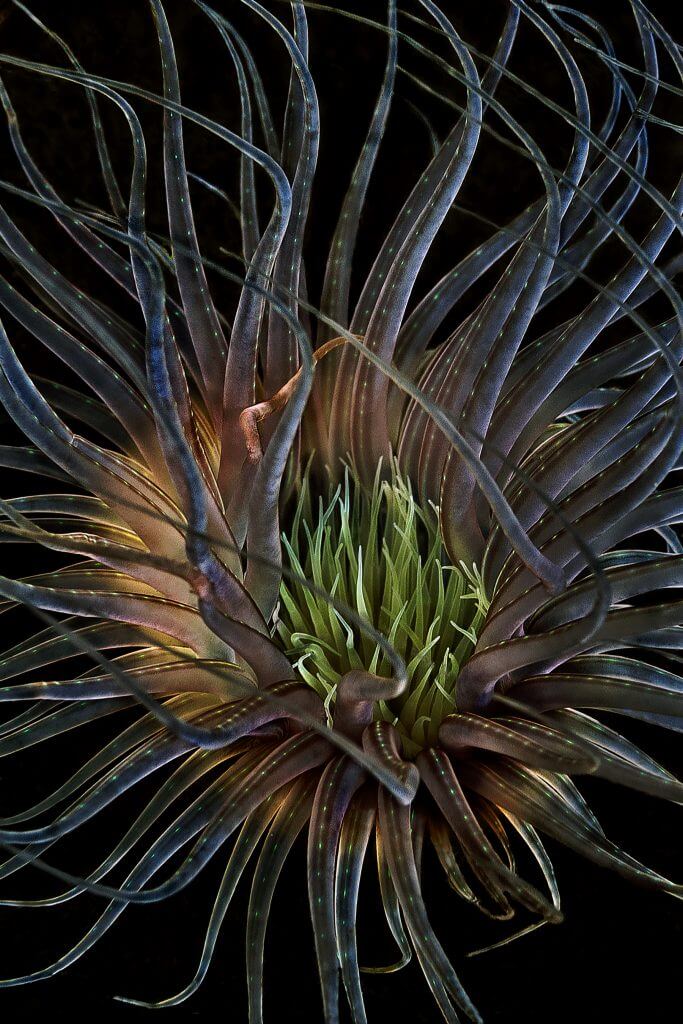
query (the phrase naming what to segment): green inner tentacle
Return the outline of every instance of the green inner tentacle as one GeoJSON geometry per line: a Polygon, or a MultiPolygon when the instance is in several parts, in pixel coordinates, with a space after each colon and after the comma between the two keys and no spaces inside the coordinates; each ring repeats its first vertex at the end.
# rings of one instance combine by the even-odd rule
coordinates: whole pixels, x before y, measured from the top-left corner
{"type": "MultiPolygon", "coordinates": [[[[472,652],[489,604],[477,566],[449,565],[441,537],[438,508],[430,503],[425,509],[416,502],[411,488],[394,465],[388,482],[377,473],[371,493],[362,488],[348,468],[343,482],[315,504],[308,477],[302,482],[290,531],[283,535],[283,560],[287,567],[347,605],[386,636],[408,665],[409,686],[403,696],[389,704],[378,702],[375,714],[396,724],[403,737],[405,754],[412,757],[423,747],[435,742],[440,721],[455,709],[454,690],[460,667],[472,652]]],[[[315,689],[325,701],[330,722],[333,718],[337,684],[346,671],[362,668],[374,673],[389,673],[390,667],[380,647],[349,624],[333,606],[291,579],[282,583],[276,631],[299,676],[315,689]]]]}

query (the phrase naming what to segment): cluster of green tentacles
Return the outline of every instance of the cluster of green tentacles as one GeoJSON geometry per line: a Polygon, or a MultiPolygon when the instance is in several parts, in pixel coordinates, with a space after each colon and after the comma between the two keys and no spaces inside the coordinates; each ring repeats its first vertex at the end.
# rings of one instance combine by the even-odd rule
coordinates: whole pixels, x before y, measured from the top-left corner
{"type": "Polygon", "coordinates": [[[391,668],[380,646],[349,622],[323,594],[336,598],[383,634],[406,663],[409,683],[404,693],[392,702],[378,701],[375,714],[399,728],[406,754],[413,757],[420,749],[435,743],[444,717],[455,710],[455,685],[460,669],[473,650],[489,605],[477,565],[450,566],[443,544],[438,506],[432,504],[423,510],[395,463],[387,480],[380,465],[371,490],[366,493],[348,468],[342,483],[330,489],[327,502],[312,500],[308,474],[303,479],[289,533],[283,535],[283,551],[292,575],[281,583],[277,632],[297,672],[323,699],[331,722],[338,683],[344,674],[356,668],[385,676],[391,668]],[[318,590],[313,592],[300,581],[312,580],[318,590]]]}

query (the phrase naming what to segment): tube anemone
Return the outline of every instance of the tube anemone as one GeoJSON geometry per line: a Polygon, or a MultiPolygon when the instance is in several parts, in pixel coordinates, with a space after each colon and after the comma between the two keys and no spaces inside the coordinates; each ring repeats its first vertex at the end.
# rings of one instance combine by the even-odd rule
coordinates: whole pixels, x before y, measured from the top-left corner
{"type": "Polygon", "coordinates": [[[432,926],[422,876],[438,866],[457,896],[492,919],[522,919],[490,944],[497,947],[563,917],[546,837],[644,887],[681,898],[683,885],[646,866],[607,836],[580,791],[586,775],[680,804],[683,785],[614,727],[618,716],[681,732],[683,689],[676,670],[683,626],[680,461],[683,436],[682,305],[676,289],[683,183],[666,195],[647,176],[651,130],[675,132],[659,103],[681,93],[659,71],[683,72],[680,49],[641,0],[628,5],[638,66],[621,59],[606,28],[580,10],[516,0],[501,6],[498,43],[485,53],[467,39],[449,8],[420,0],[404,11],[388,0],[382,22],[364,13],[319,11],[383,42],[367,132],[328,238],[320,242],[314,219],[336,199],[316,173],[326,108],[318,99],[306,4],[191,5],[197,32],[210,34],[235,88],[235,109],[217,119],[185,103],[172,28],[161,0],[149,0],[144,12],[156,34],[160,85],[89,72],[69,43],[22,3],[12,7],[49,59],[0,52],[0,99],[19,176],[0,182],[0,400],[16,431],[0,449],[1,466],[38,481],[27,496],[0,499],[0,540],[46,557],[0,578],[3,612],[23,607],[40,623],[2,655],[0,754],[17,777],[47,745],[52,774],[28,807],[2,807],[0,877],[50,875],[49,894],[23,897],[8,889],[0,902],[30,911],[93,895],[99,902],[92,927],[56,960],[0,981],[4,989],[53,977],[95,946],[130,906],[173,900],[218,862],[223,867],[196,972],[160,1001],[123,1000],[144,1006],[175,1006],[194,994],[209,970],[224,920],[245,932],[249,1024],[262,1023],[266,930],[274,891],[292,848],[307,842],[306,880],[325,1023],[367,1022],[361,973],[391,973],[414,957],[445,1021],[482,1020],[449,957],[449,935],[432,926]],[[108,205],[85,203],[74,183],[59,191],[29,145],[11,98],[20,81],[50,82],[82,102],[108,205]],[[431,260],[490,140],[532,169],[533,197],[505,226],[492,225],[484,207],[468,213],[487,229],[482,241],[443,271],[431,260]],[[391,122],[410,113],[426,151],[402,202],[368,253],[360,221],[379,199],[391,122]],[[397,951],[392,966],[360,964],[361,875],[371,877],[397,951]],[[30,232],[49,217],[88,260],[88,281],[108,277],[111,300],[75,281],[30,232]],[[194,133],[235,161],[234,190],[190,168],[194,133]],[[519,73],[519,38],[557,66],[562,104],[519,73]],[[200,248],[200,209],[234,220],[238,243],[210,256],[200,248]],[[562,124],[564,145],[550,156],[524,105],[562,124]],[[284,111],[271,99],[263,49],[290,75],[284,111]],[[611,89],[607,103],[589,96],[585,60],[594,62],[611,89]],[[230,913],[241,878],[252,877],[246,923],[230,913]],[[131,157],[125,171],[109,142],[115,117],[131,157]],[[62,851],[76,848],[91,867],[71,870],[62,851]],[[435,129],[414,100],[439,103],[435,129]],[[158,195],[162,164],[165,223],[154,213],[158,195]],[[606,284],[600,260],[618,253],[606,284]]]}

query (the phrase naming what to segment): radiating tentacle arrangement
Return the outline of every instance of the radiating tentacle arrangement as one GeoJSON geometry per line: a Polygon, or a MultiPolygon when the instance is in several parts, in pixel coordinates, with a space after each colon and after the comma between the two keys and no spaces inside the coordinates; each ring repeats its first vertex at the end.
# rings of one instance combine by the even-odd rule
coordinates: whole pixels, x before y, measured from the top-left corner
{"type": "Polygon", "coordinates": [[[429,842],[452,890],[491,917],[507,920],[521,907],[536,920],[509,937],[561,920],[559,892],[542,834],[644,886],[681,897],[683,886],[641,863],[606,836],[572,777],[588,774],[681,804],[683,784],[599,717],[603,710],[682,732],[683,685],[676,671],[683,633],[683,547],[674,528],[683,520],[683,493],[676,481],[683,445],[682,304],[673,281],[681,266],[683,177],[667,196],[648,180],[650,124],[675,133],[656,101],[681,95],[681,49],[641,0],[628,4],[642,64],[623,62],[608,31],[585,11],[523,0],[501,1],[499,41],[489,54],[475,49],[435,1],[387,2],[385,21],[333,8],[239,0],[252,31],[273,43],[291,81],[280,128],[257,54],[232,6],[193,1],[204,30],[215,33],[238,96],[237,131],[185,105],[170,20],[160,0],[144,3],[158,38],[161,90],[89,73],[76,49],[20,2],[11,7],[54,52],[54,64],[1,52],[0,98],[20,180],[0,181],[0,402],[25,442],[0,446],[9,480],[29,473],[48,490],[0,500],[0,541],[52,552],[43,572],[0,576],[3,612],[22,605],[41,626],[2,654],[0,702],[21,705],[0,726],[2,758],[48,743],[55,777],[35,803],[0,818],[3,880],[33,865],[56,878],[53,895],[21,900],[4,888],[2,905],[44,908],[96,893],[104,907],[86,934],[56,961],[0,983],[3,989],[51,977],[95,945],[131,904],[156,902],[182,892],[214,858],[225,865],[196,972],[179,992],[145,1005],[175,1006],[195,993],[212,963],[237,885],[254,860],[246,936],[249,1021],[263,1021],[265,934],[275,887],[291,848],[308,833],[307,883],[325,1022],[336,1024],[344,992],[354,1024],[366,1022],[357,940],[360,878],[376,849],[378,890],[397,953],[391,972],[415,958],[445,1020],[481,1020],[448,956],[449,935],[436,935],[422,891],[422,848],[429,842]],[[317,203],[333,202],[316,173],[322,116],[311,66],[308,6],[320,17],[355,19],[355,31],[383,41],[386,64],[377,68],[374,109],[326,252],[308,245],[317,203]],[[55,80],[68,95],[84,96],[108,210],[59,193],[25,139],[12,96],[26,77],[55,80]],[[430,253],[490,135],[534,168],[536,197],[502,227],[474,209],[489,237],[429,286],[430,253]],[[358,274],[363,211],[382,170],[380,154],[406,85],[425,146],[424,166],[358,274]],[[151,797],[86,877],[53,865],[52,851],[142,783],[151,797]],[[121,310],[84,291],[20,229],[28,212],[55,221],[122,300],[121,310]],[[199,189],[237,222],[241,251],[222,261],[202,255],[195,209],[199,189]],[[211,135],[236,161],[235,192],[193,172],[187,125],[211,135]],[[557,64],[567,108],[521,77],[511,57],[522,34],[557,64]],[[168,225],[150,227],[145,203],[151,177],[144,126],[149,115],[164,120],[161,153],[168,225]],[[514,91],[559,120],[567,137],[562,166],[554,166],[508,96],[514,91]],[[90,722],[108,726],[107,741],[70,776],[59,774],[60,736],[76,739],[90,722]],[[586,55],[601,68],[612,91],[599,124],[582,70],[586,55]],[[123,116],[132,158],[127,182],[111,154],[108,114],[123,116]],[[21,338],[63,365],[63,382],[29,371],[21,338]],[[592,261],[609,243],[621,248],[621,260],[607,284],[592,279],[592,261]],[[418,106],[428,91],[451,121],[442,138],[418,106]],[[528,881],[516,866],[514,847],[526,849],[539,877],[528,881]],[[305,265],[325,268],[316,296],[305,265]],[[643,205],[646,228],[626,215],[643,205]],[[552,318],[559,296],[571,315],[552,318]]]}

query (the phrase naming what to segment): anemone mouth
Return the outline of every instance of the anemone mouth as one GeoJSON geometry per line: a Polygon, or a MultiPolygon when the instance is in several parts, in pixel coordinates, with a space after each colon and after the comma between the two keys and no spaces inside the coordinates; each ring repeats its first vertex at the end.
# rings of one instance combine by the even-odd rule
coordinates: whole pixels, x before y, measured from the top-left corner
{"type": "Polygon", "coordinates": [[[342,481],[327,487],[326,495],[315,493],[309,472],[302,479],[289,529],[282,536],[284,566],[290,571],[281,584],[275,631],[295,671],[323,699],[329,725],[334,725],[336,696],[343,675],[357,670],[387,676],[392,668],[382,647],[331,603],[302,583],[310,579],[320,592],[334,597],[386,638],[406,665],[408,685],[399,697],[374,702],[373,718],[390,722],[400,732],[405,756],[412,757],[437,741],[439,727],[446,716],[456,711],[455,686],[461,667],[473,652],[490,603],[477,565],[450,565],[443,541],[437,504],[419,502],[395,459],[385,473],[379,464],[372,486],[365,489],[351,465],[346,465],[342,481]]]}

